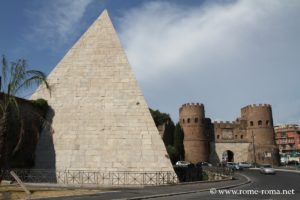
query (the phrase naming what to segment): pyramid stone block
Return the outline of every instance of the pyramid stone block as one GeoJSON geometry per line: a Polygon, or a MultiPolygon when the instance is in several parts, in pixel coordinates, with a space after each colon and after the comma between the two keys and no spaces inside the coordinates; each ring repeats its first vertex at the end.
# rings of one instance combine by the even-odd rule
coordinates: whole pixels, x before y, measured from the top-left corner
{"type": "Polygon", "coordinates": [[[36,152],[36,169],[77,170],[127,171],[174,171],[167,154],[165,147],[151,116],[146,102],[135,78],[123,49],[106,10],[99,17],[68,52],[49,75],[48,80],[52,88],[51,94],[41,85],[33,95],[31,99],[43,98],[47,100],[52,110],[48,116],[52,130],[43,130],[36,152]]]}

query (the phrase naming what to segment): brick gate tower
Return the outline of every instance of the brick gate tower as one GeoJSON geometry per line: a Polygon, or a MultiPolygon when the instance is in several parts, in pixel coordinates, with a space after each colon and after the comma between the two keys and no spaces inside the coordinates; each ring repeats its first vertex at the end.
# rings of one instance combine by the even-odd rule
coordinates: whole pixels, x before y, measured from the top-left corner
{"type": "Polygon", "coordinates": [[[258,163],[266,163],[264,162],[270,163],[277,164],[277,158],[276,154],[278,154],[278,150],[275,144],[275,134],[273,124],[272,110],[271,105],[267,104],[261,104],[257,105],[249,105],[241,109],[241,118],[247,121],[247,135],[248,141],[252,143],[249,147],[249,151],[252,155],[255,154],[254,161],[258,163]]]}
{"type": "Polygon", "coordinates": [[[207,136],[205,132],[205,113],[203,104],[195,104],[183,104],[179,111],[180,124],[183,129],[184,133],[184,142],[185,156],[185,160],[194,163],[208,161],[209,155],[209,141],[207,136]]]}

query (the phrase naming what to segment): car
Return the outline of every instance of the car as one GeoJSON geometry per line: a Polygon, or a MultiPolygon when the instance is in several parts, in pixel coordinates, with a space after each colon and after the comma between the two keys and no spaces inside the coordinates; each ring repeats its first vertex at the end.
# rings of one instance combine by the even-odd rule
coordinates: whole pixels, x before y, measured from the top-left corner
{"type": "Polygon", "coordinates": [[[274,167],[273,169],[272,166],[268,164],[263,164],[265,165],[261,165],[260,168],[260,173],[263,174],[274,174],[272,175],[276,174],[274,167]]]}
{"type": "Polygon", "coordinates": [[[195,165],[198,167],[212,167],[212,164],[207,162],[199,162],[195,165]]]}
{"type": "Polygon", "coordinates": [[[176,164],[176,166],[183,167],[188,167],[192,164],[190,162],[186,161],[177,161],[176,164]]]}
{"type": "Polygon", "coordinates": [[[237,163],[231,162],[227,162],[226,165],[226,167],[234,170],[242,170],[242,169],[237,163]]]}
{"type": "Polygon", "coordinates": [[[238,163],[239,167],[244,168],[251,168],[252,166],[252,164],[247,162],[240,162],[238,163]]]}

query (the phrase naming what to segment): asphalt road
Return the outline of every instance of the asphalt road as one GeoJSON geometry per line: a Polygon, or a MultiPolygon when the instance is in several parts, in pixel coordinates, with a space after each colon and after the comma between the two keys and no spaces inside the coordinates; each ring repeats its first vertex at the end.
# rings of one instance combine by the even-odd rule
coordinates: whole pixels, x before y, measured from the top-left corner
{"type": "Polygon", "coordinates": [[[213,189],[212,192],[218,194],[210,194],[210,192],[193,193],[191,194],[173,196],[161,198],[156,198],[156,200],[183,200],[181,199],[190,200],[208,199],[211,200],[249,200],[258,200],[262,199],[269,200],[300,200],[300,174],[293,173],[287,172],[279,172],[275,175],[264,175],[255,170],[245,170],[239,173],[247,176],[253,181],[249,184],[238,187],[229,189],[227,191],[233,190],[233,192],[237,192],[242,194],[225,194],[221,194],[213,189]],[[278,192],[284,192],[283,190],[288,190],[285,192],[290,192],[292,194],[285,194],[279,195],[278,192]]]}
{"type": "Polygon", "coordinates": [[[275,175],[264,175],[255,170],[244,170],[239,174],[245,175],[251,179],[251,183],[237,187],[225,190],[215,190],[213,188],[217,188],[242,183],[240,182],[245,182],[246,179],[237,174],[240,180],[228,181],[215,183],[184,185],[172,186],[152,187],[129,189],[118,189],[109,192],[92,195],[76,197],[71,197],[51,198],[51,200],[88,200],[111,199],[125,199],[152,195],[156,195],[164,193],[176,193],[194,191],[193,193],[182,194],[164,197],[157,197],[156,200],[181,200],[185,199],[188,200],[209,199],[213,200],[226,199],[238,199],[236,200],[245,199],[254,200],[258,199],[275,200],[279,199],[282,200],[288,199],[289,200],[300,200],[300,174],[285,172],[279,172],[275,175]],[[212,188],[212,194],[208,191],[200,192],[194,192],[205,188],[212,188]],[[287,192],[291,194],[276,194],[280,192],[280,193],[287,192]],[[234,192],[239,194],[225,194],[234,192]]]}

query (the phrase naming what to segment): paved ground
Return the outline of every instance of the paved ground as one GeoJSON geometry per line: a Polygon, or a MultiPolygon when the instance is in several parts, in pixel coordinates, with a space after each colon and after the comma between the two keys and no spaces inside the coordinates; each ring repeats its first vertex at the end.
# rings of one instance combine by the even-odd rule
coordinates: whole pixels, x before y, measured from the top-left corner
{"type": "MultiPolygon", "coordinates": [[[[300,199],[300,186],[299,182],[300,178],[300,174],[296,173],[284,172],[279,171],[276,175],[262,175],[256,170],[245,170],[242,172],[236,173],[238,180],[210,183],[202,183],[183,185],[156,187],[149,187],[134,189],[121,189],[105,193],[73,197],[51,198],[51,200],[85,200],[118,199],[141,199],[142,196],[151,197],[160,200],[180,200],[185,199],[189,200],[208,199],[214,200],[225,199],[248,199],[252,200],[261,199],[273,200],[280,199],[296,200],[300,199]],[[257,191],[262,192],[262,190],[273,190],[269,192],[280,192],[284,189],[291,192],[294,190],[295,194],[286,195],[264,194],[266,195],[258,194],[234,194],[210,194],[209,188],[213,188],[228,187],[247,182],[247,179],[242,175],[245,175],[251,179],[251,182],[237,187],[231,188],[227,190],[242,191],[247,193],[257,191]],[[161,196],[163,197],[156,197],[156,195],[161,196]],[[170,196],[162,196],[164,195],[172,195],[170,196]]],[[[214,189],[211,191],[219,193],[219,191],[214,189]]]]}
{"type": "MultiPolygon", "coordinates": [[[[234,175],[238,179],[219,182],[201,183],[187,184],[168,186],[153,187],[133,188],[112,189],[105,188],[90,190],[71,190],[67,191],[67,195],[72,195],[68,197],[46,198],[53,200],[79,200],[124,199],[140,199],[143,197],[162,200],[175,200],[188,199],[192,200],[201,199],[210,199],[214,200],[221,199],[266,199],[270,200],[281,199],[296,200],[300,199],[300,186],[299,182],[300,178],[300,173],[294,173],[282,171],[278,171],[276,175],[261,175],[258,170],[245,170],[234,175]],[[212,192],[216,192],[218,194],[210,194],[210,189],[213,188],[222,189],[227,188],[227,192],[236,191],[234,192],[250,193],[254,191],[258,191],[262,194],[262,190],[273,190],[270,192],[280,192],[284,189],[291,192],[295,191],[295,194],[286,195],[264,194],[266,195],[258,194],[219,194],[225,190],[218,190],[212,189],[212,192]],[[244,185],[238,186],[240,184],[244,185]],[[250,177],[251,183],[249,180],[250,177]]],[[[0,199],[10,199],[9,195],[3,196],[0,195],[0,199]]],[[[49,193],[49,197],[52,191],[45,191],[49,193]]],[[[38,195],[34,195],[35,199],[37,199],[38,195]]],[[[21,199],[20,197],[15,199],[21,199]]]]}
{"type": "MultiPolygon", "coordinates": [[[[296,173],[284,172],[279,172],[275,175],[265,175],[261,174],[256,170],[251,170],[242,172],[241,173],[252,179],[252,183],[231,189],[237,192],[243,192],[244,194],[237,194],[233,195],[233,194],[228,195],[224,194],[210,194],[210,192],[206,192],[194,193],[183,195],[179,195],[167,197],[156,198],[156,200],[180,200],[184,199],[189,200],[204,199],[217,200],[221,199],[222,200],[257,200],[263,199],[270,200],[300,200],[300,186],[299,182],[300,178],[300,174],[296,173]],[[260,193],[264,190],[270,190],[266,193],[277,192],[282,192],[283,189],[288,190],[292,193],[292,190],[295,190],[295,194],[286,195],[268,194],[263,195],[261,194],[246,194],[244,193],[249,193],[255,190],[260,193]]],[[[218,191],[213,190],[211,191],[219,193],[218,191]]]]}

